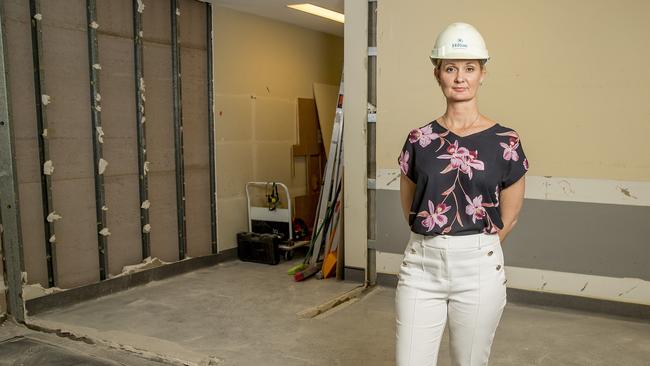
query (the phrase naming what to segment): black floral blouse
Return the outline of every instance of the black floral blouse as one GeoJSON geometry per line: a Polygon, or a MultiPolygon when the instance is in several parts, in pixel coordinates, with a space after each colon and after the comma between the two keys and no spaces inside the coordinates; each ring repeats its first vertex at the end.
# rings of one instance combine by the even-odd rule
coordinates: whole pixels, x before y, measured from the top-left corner
{"type": "Polygon", "coordinates": [[[529,167],[518,133],[512,129],[498,123],[484,130],[465,136],[457,136],[434,120],[422,127],[411,130],[398,159],[401,172],[417,185],[409,216],[409,224],[413,232],[430,236],[443,234],[452,235],[467,235],[479,233],[495,233],[503,227],[499,209],[499,195],[501,191],[517,181],[526,173],[529,167]]]}

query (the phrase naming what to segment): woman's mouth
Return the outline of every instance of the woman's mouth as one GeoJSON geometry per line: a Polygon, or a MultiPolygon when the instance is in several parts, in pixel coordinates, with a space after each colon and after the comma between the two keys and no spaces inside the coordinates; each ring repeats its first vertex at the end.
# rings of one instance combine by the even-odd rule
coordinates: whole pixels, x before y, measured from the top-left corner
{"type": "Polygon", "coordinates": [[[467,89],[462,87],[460,88],[452,88],[454,91],[461,92],[466,90],[467,89]]]}

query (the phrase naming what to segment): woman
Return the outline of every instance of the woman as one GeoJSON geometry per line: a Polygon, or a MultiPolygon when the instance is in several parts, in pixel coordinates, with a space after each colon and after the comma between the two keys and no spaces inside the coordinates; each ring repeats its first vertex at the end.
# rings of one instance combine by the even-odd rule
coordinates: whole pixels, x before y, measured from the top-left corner
{"type": "Polygon", "coordinates": [[[485,64],[489,58],[482,36],[473,26],[463,23],[455,23],[448,26],[437,38],[431,55],[436,79],[447,101],[446,113],[435,120],[410,132],[398,160],[401,171],[400,192],[403,210],[412,231],[400,270],[396,296],[397,343],[396,351],[397,365],[431,366],[436,365],[440,343],[447,320],[449,320],[450,350],[453,366],[487,365],[495,332],[506,303],[506,280],[501,243],[516,224],[524,196],[524,175],[529,168],[518,133],[480,114],[477,103],[477,92],[486,74],[485,64]]]}

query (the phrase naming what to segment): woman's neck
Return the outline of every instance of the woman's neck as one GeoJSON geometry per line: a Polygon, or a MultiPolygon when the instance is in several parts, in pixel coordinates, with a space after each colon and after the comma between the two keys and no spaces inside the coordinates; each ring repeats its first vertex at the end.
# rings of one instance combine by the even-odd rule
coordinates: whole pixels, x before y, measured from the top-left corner
{"type": "Polygon", "coordinates": [[[472,125],[477,122],[477,119],[480,115],[477,104],[474,99],[473,101],[448,103],[444,118],[448,128],[456,130],[462,130],[472,125]]]}

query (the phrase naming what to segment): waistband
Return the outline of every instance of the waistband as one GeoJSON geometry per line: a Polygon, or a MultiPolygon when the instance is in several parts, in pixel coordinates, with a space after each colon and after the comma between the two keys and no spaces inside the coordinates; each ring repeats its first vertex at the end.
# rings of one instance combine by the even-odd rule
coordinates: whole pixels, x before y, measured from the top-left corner
{"type": "Polygon", "coordinates": [[[426,236],[410,231],[410,240],[415,241],[427,247],[442,249],[478,249],[496,244],[500,242],[498,234],[491,234],[481,233],[466,235],[446,235],[426,236]]]}

